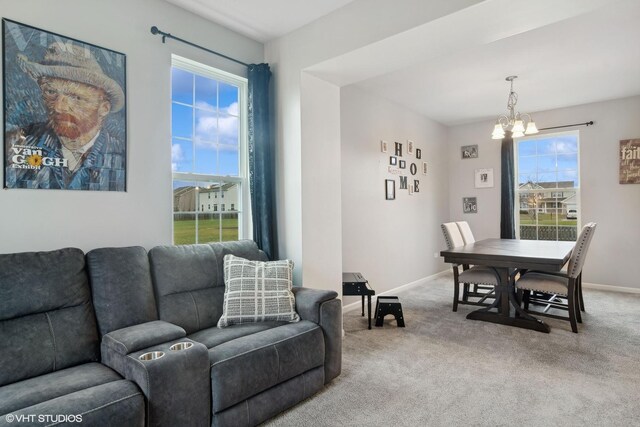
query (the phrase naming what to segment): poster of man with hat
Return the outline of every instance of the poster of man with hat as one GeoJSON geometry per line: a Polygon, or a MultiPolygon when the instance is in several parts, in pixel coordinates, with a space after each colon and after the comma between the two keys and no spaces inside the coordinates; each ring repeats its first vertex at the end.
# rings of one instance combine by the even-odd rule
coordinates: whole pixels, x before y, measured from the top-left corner
{"type": "Polygon", "coordinates": [[[126,191],[126,142],[125,55],[9,20],[3,18],[4,116],[5,177],[4,182],[6,188],[53,189],[108,191],[126,191]]]}

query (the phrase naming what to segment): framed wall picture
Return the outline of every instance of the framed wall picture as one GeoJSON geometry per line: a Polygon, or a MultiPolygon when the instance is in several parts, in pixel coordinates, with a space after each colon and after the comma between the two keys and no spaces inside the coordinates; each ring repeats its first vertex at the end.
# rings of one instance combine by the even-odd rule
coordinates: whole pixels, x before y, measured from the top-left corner
{"type": "Polygon", "coordinates": [[[382,140],[380,141],[381,151],[382,153],[386,153],[388,150],[388,142],[384,140],[382,140]]]}
{"type": "Polygon", "coordinates": [[[399,168],[401,169],[405,169],[406,167],[406,161],[404,160],[400,160],[399,163],[399,168]]]}
{"type": "Polygon", "coordinates": [[[415,150],[416,159],[421,159],[421,149],[417,148],[415,150]]]}
{"type": "Polygon", "coordinates": [[[475,169],[475,188],[489,188],[494,187],[493,167],[486,169],[475,169]]]}
{"type": "Polygon", "coordinates": [[[465,146],[461,146],[461,155],[462,159],[467,159],[478,158],[478,145],[469,145],[465,146]]]}
{"type": "Polygon", "coordinates": [[[387,179],[386,181],[385,179],[385,196],[386,200],[395,200],[395,180],[391,180],[387,179]]]}
{"type": "Polygon", "coordinates": [[[468,214],[477,213],[478,209],[477,204],[477,198],[475,197],[463,197],[463,213],[468,214]]]}
{"type": "Polygon", "coordinates": [[[413,195],[414,191],[414,187],[413,185],[409,185],[408,190],[409,195],[413,195]]]}
{"type": "Polygon", "coordinates": [[[640,139],[631,139],[629,140],[621,140],[620,143],[619,158],[620,162],[619,175],[619,184],[640,184],[640,139]]]}
{"type": "Polygon", "coordinates": [[[422,174],[425,175],[427,174],[428,166],[427,167],[427,162],[422,162],[422,174]]]}
{"type": "Polygon", "coordinates": [[[389,164],[393,166],[396,166],[398,160],[396,156],[390,156],[390,159],[389,164]]]}
{"type": "Polygon", "coordinates": [[[126,191],[127,140],[126,129],[126,56],[118,52],[3,18],[3,75],[4,147],[6,155],[4,165],[4,187],[9,188],[112,191],[126,191]]]}
{"type": "Polygon", "coordinates": [[[414,154],[414,142],[411,140],[407,140],[407,154],[412,155],[414,154]]]}

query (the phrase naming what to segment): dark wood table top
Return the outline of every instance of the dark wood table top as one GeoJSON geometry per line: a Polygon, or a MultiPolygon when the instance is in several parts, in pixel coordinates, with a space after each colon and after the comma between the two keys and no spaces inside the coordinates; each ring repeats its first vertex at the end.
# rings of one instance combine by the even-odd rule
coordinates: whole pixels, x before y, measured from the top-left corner
{"type": "Polygon", "coordinates": [[[484,239],[471,244],[441,251],[445,261],[449,263],[483,265],[495,267],[534,269],[540,269],[550,271],[559,271],[569,259],[575,242],[504,239],[484,239]]]}

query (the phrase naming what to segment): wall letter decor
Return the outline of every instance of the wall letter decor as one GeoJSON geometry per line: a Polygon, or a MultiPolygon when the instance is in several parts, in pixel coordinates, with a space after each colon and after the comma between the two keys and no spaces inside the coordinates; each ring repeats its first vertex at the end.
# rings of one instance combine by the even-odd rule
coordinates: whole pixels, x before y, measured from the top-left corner
{"type": "Polygon", "coordinates": [[[400,176],[400,182],[399,189],[407,189],[407,183],[408,181],[406,176],[400,176]]]}
{"type": "Polygon", "coordinates": [[[398,142],[395,142],[395,155],[399,157],[402,157],[402,144],[398,142]]]}

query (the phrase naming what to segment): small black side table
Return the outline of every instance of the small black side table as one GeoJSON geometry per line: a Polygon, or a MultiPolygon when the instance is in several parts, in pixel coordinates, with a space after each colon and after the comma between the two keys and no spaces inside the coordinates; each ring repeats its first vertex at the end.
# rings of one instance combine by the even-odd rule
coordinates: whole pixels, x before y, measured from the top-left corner
{"type": "Polygon", "coordinates": [[[368,281],[359,273],[343,273],[342,291],[343,296],[362,296],[362,316],[364,316],[364,307],[365,295],[368,300],[368,329],[371,329],[371,296],[375,295],[375,291],[368,286],[368,281]]]}

